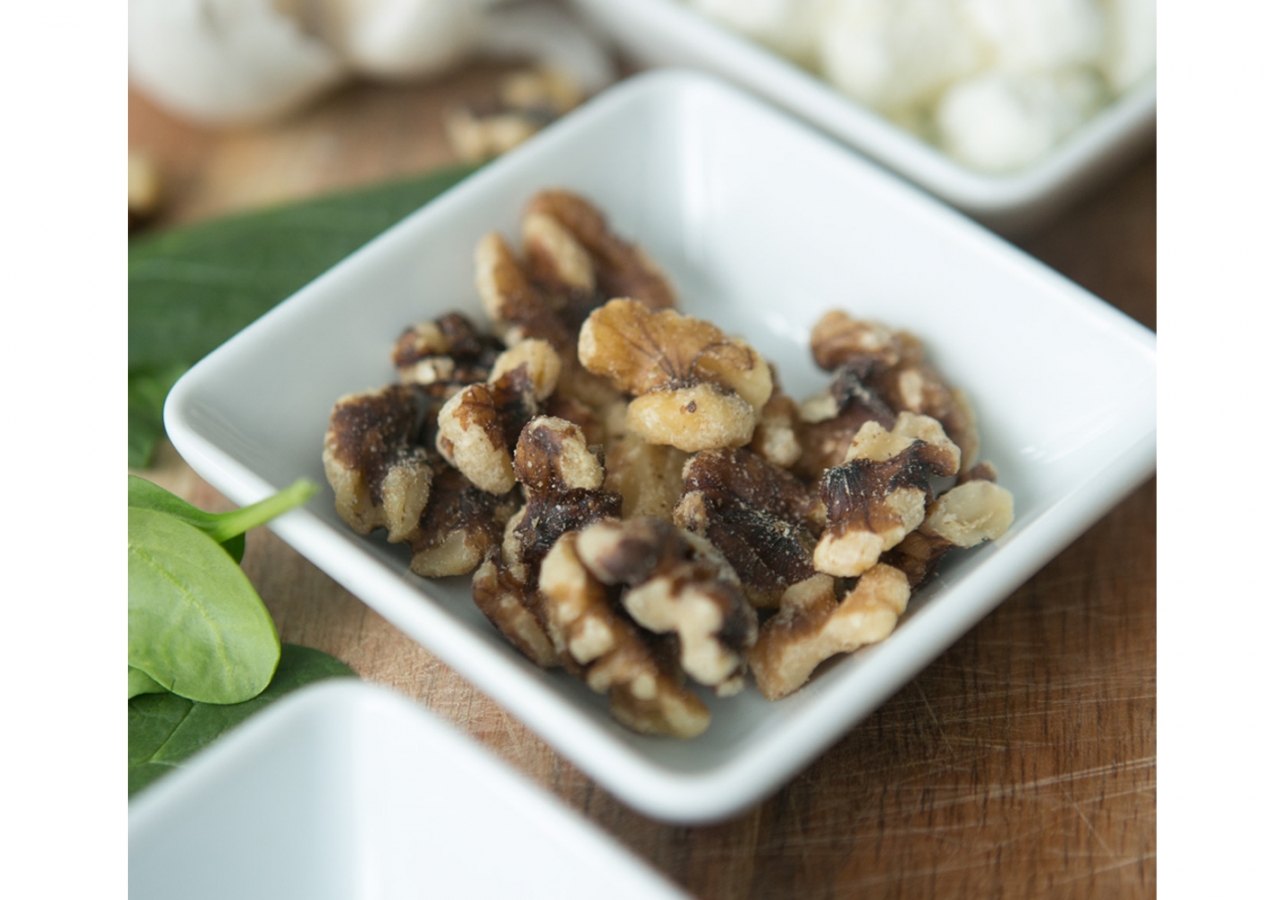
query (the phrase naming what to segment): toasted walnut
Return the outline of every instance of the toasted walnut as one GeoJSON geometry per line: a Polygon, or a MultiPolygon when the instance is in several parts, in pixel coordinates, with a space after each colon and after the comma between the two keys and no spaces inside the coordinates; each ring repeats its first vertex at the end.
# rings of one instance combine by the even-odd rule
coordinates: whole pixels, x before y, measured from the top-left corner
{"type": "MultiPolygon", "coordinates": [[[[811,347],[815,361],[827,370],[849,370],[896,414],[905,411],[928,416],[939,421],[949,437],[962,450],[962,471],[975,463],[980,448],[976,417],[964,394],[948,385],[937,371],[925,362],[922,342],[908,332],[894,331],[879,323],[854,319],[842,312],[834,311],[826,314],[816,325],[811,336],[811,347]]],[[[832,416],[810,419],[823,422],[832,416]]]]}
{"type": "Polygon", "coordinates": [[[932,579],[942,559],[954,549],[973,547],[985,541],[995,540],[1006,532],[1013,520],[1013,497],[1008,490],[995,484],[995,472],[989,463],[983,463],[964,475],[960,483],[942,494],[928,506],[924,520],[917,530],[907,535],[900,544],[882,557],[885,562],[902,570],[907,575],[912,591],[932,579]]]}
{"type": "Polygon", "coordinates": [[[518,259],[499,235],[493,233],[482,240],[476,252],[476,281],[487,312],[499,328],[513,333],[508,342],[533,336],[550,341],[563,355],[576,359],[577,335],[589,312],[614,296],[631,296],[652,309],[674,306],[675,294],[665,276],[640,250],[611,233],[604,217],[587,200],[565,191],[543,191],[531,200],[522,221],[524,260],[518,259]]]}
{"type": "Polygon", "coordinates": [[[773,386],[772,393],[762,409],[760,419],[752,438],[750,446],[755,453],[777,466],[788,469],[800,459],[803,450],[795,432],[800,425],[799,409],[795,401],[783,392],[776,370],[771,366],[773,386]]]}
{"type": "Polygon", "coordinates": [[[562,533],[579,530],[601,518],[618,516],[621,511],[621,496],[603,489],[604,469],[587,444],[580,428],[567,421],[550,417],[540,417],[531,421],[521,433],[515,454],[516,476],[524,487],[526,506],[511,530],[520,546],[519,560],[532,569],[562,533]]]}
{"type": "Polygon", "coordinates": [[[853,438],[867,421],[874,421],[885,427],[891,427],[896,415],[874,389],[869,386],[851,365],[837,368],[827,390],[805,401],[798,410],[801,423],[797,431],[803,451],[794,469],[799,476],[811,481],[820,478],[826,470],[842,463],[853,438]]]}
{"type": "Polygon", "coordinates": [[[611,713],[624,725],[638,732],[692,738],[706,731],[711,717],[705,705],[679,682],[678,672],[672,670],[632,623],[615,609],[606,587],[587,570],[577,553],[579,535],[569,532],[558,539],[542,562],[538,586],[542,599],[547,630],[556,649],[575,666],[577,673],[594,692],[609,695],[611,713]]]}
{"type": "Polygon", "coordinates": [[[559,357],[547,342],[533,339],[518,343],[496,359],[488,383],[470,385],[455,394],[440,411],[436,446],[443,458],[462,472],[479,488],[494,494],[505,494],[514,487],[516,478],[512,466],[512,451],[525,424],[539,412],[539,403],[551,395],[559,374],[559,357]]]}
{"type": "Polygon", "coordinates": [[[334,491],[336,511],[356,533],[367,534],[377,528],[387,528],[390,542],[405,541],[417,531],[420,517],[432,493],[433,468],[429,434],[440,399],[414,386],[391,385],[386,388],[343,396],[334,407],[324,441],[323,462],[327,478],[334,491]]]}
{"type": "Polygon", "coordinates": [[[543,646],[530,636],[535,625],[546,635],[545,617],[537,584],[543,558],[562,534],[580,529],[602,518],[618,516],[622,498],[602,489],[604,474],[598,459],[587,445],[580,429],[571,422],[551,417],[538,417],[529,422],[520,434],[515,453],[515,472],[524,488],[526,504],[507,521],[499,554],[489,557],[473,579],[473,596],[478,607],[517,647],[539,665],[550,665],[543,646]]]}
{"type": "Polygon", "coordinates": [[[681,668],[695,681],[714,688],[722,696],[736,693],[744,686],[745,651],[755,644],[758,620],[727,563],[711,545],[658,518],[647,517],[621,521],[600,521],[579,533],[575,551],[584,565],[604,586],[622,586],[621,603],[637,624],[655,634],[675,634],[679,643],[681,668]]]}
{"type": "Polygon", "coordinates": [[[494,547],[474,574],[472,585],[473,599],[479,609],[520,652],[543,669],[559,666],[559,657],[537,615],[528,603],[528,590],[522,579],[503,565],[500,550],[494,547]]]}
{"type": "MultiPolygon", "coordinates": [[[[590,256],[595,273],[596,292],[603,300],[618,297],[630,297],[653,311],[676,306],[676,294],[664,272],[640,247],[622,240],[609,228],[607,220],[599,210],[582,197],[564,190],[546,190],[534,196],[527,207],[529,216],[545,216],[559,223],[590,256]]],[[[533,256],[534,249],[527,245],[526,250],[533,256]]]]}
{"type": "Polygon", "coordinates": [[[957,473],[961,452],[946,436],[940,424],[931,418],[902,412],[890,432],[875,422],[866,423],[854,438],[844,463],[826,472],[818,489],[827,509],[828,526],[814,551],[813,564],[819,571],[846,577],[859,575],[876,563],[881,553],[897,544],[924,520],[925,506],[933,498],[929,475],[950,476],[957,473]]]}
{"type": "Polygon", "coordinates": [[[790,589],[786,595],[779,613],[762,626],[759,639],[749,655],[750,667],[761,692],[768,700],[777,700],[801,687],[819,664],[837,653],[851,652],[867,644],[882,640],[891,633],[906,607],[910,593],[906,575],[891,566],[879,564],[866,571],[840,603],[836,604],[833,579],[821,574],[790,589]]]}
{"type": "Polygon", "coordinates": [[[638,435],[629,432],[609,446],[605,463],[605,487],[622,495],[622,516],[627,519],[643,516],[651,516],[671,521],[672,512],[683,491],[682,470],[688,455],[674,447],[649,443],[638,435]]]}
{"type": "Polygon", "coordinates": [[[413,555],[410,565],[411,571],[427,577],[441,577],[466,574],[475,569],[490,549],[498,547],[503,533],[503,525],[516,510],[519,502],[514,491],[504,495],[496,495],[477,488],[460,471],[441,464],[437,468],[429,500],[420,517],[420,528],[409,540],[413,555]]]}
{"type": "Polygon", "coordinates": [[[579,359],[588,371],[608,377],[613,386],[636,397],[627,408],[627,426],[652,443],[667,444],[689,452],[719,447],[740,446],[749,441],[773,388],[770,369],[757,352],[740,339],[727,338],[715,325],[668,310],[652,313],[641,303],[628,299],[615,299],[590,315],[580,333],[578,347],[579,359]]]}
{"type": "Polygon", "coordinates": [[[854,319],[842,311],[830,311],[821,318],[811,331],[811,350],[815,361],[822,368],[831,372],[846,365],[864,377],[876,371],[883,371],[898,365],[906,358],[913,358],[913,351],[919,346],[917,341],[904,346],[903,333],[894,331],[879,323],[854,319]]]}
{"type": "Polygon", "coordinates": [[[459,313],[449,313],[435,320],[418,323],[407,328],[398,339],[392,351],[392,361],[403,383],[459,386],[486,380],[503,346],[496,338],[478,332],[470,321],[459,313]]]}
{"type": "Polygon", "coordinates": [[[699,452],[687,462],[683,474],[685,491],[672,516],[676,524],[708,539],[734,567],[753,606],[776,607],[786,588],[814,576],[813,552],[822,521],[821,506],[800,481],[786,471],[745,450],[719,449],[699,452]]]}
{"type": "Polygon", "coordinates": [[[501,101],[509,107],[524,109],[549,109],[558,114],[564,114],[580,104],[584,98],[583,89],[569,73],[551,67],[537,66],[532,68],[514,72],[504,77],[499,84],[498,90],[501,101]]]}

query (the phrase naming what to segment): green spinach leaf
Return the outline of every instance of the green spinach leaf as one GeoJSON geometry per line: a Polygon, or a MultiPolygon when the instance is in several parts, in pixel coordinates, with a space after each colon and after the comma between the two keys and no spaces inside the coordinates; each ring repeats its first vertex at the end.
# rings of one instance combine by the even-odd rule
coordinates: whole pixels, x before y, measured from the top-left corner
{"type": "Polygon", "coordinates": [[[129,795],[133,794],[169,771],[265,706],[295,689],[325,678],[355,676],[350,667],[319,650],[284,643],[276,673],[266,690],[253,699],[233,705],[217,705],[195,702],[170,693],[134,697],[129,703],[129,795]]]}
{"type": "Polygon", "coordinates": [[[317,490],[316,486],[303,478],[286,489],[256,504],[226,513],[211,513],[200,509],[144,478],[130,475],[128,483],[128,504],[130,508],[151,509],[169,514],[200,530],[222,545],[237,563],[243,559],[245,546],[244,533],[306,502],[317,490]]]}
{"type": "Polygon", "coordinates": [[[128,510],[129,665],[142,671],[170,691],[193,700],[215,703],[238,703],[258,695],[270,682],[279,658],[279,640],[271,617],[242,570],[223,548],[202,531],[167,513],[152,509],[132,507],[128,510]]]}
{"type": "Polygon", "coordinates": [[[143,671],[130,666],[128,670],[129,692],[129,698],[143,694],[166,692],[165,688],[156,682],[143,671]]]}
{"type": "Polygon", "coordinates": [[[457,167],[410,180],[174,229],[131,242],[129,250],[129,283],[130,467],[147,466],[155,441],[162,433],[161,411],[172,373],[189,367],[255,319],[364,244],[474,171],[471,167],[457,167]]]}

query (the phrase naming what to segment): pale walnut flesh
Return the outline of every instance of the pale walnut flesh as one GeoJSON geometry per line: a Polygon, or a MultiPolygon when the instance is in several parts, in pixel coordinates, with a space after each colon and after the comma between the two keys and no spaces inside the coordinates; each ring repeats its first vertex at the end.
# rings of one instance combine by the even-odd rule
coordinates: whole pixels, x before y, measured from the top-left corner
{"type": "Polygon", "coordinates": [[[756,642],[757,616],[741,591],[736,576],[726,577],[732,570],[714,548],[660,518],[638,518],[623,522],[601,521],[583,530],[577,537],[576,553],[593,576],[606,586],[622,588],[620,602],[635,623],[655,634],[674,634],[679,644],[681,669],[695,681],[714,688],[722,696],[738,692],[744,684],[745,652],[756,642]]]}
{"type": "Polygon", "coordinates": [[[399,337],[392,351],[392,363],[396,368],[403,384],[445,385],[455,389],[464,385],[487,380],[494,361],[504,348],[496,338],[479,332],[468,318],[458,313],[449,313],[434,320],[417,323],[406,329],[399,337]]]}
{"type": "Polygon", "coordinates": [[[468,385],[448,400],[440,412],[436,446],[442,457],[478,487],[493,494],[505,494],[514,487],[516,479],[512,466],[512,454],[521,430],[540,410],[540,405],[554,390],[559,374],[559,357],[548,342],[531,339],[517,344],[496,358],[488,383],[468,385]]]}
{"type": "Polygon", "coordinates": [[[543,560],[538,583],[548,633],[555,648],[573,664],[582,680],[595,692],[608,695],[612,715],[625,726],[641,733],[690,738],[703,734],[710,722],[710,713],[698,697],[680,684],[678,674],[662,663],[635,626],[615,610],[606,587],[590,573],[577,555],[578,534],[568,533],[557,540],[543,560]]]}
{"type": "Polygon", "coordinates": [[[605,463],[605,487],[622,495],[621,515],[624,519],[651,516],[669,521],[683,491],[683,467],[689,455],[672,446],[649,443],[634,433],[626,432],[621,438],[613,442],[607,451],[605,463]]]}
{"type": "Polygon", "coordinates": [[[367,534],[378,528],[386,528],[390,542],[405,541],[417,531],[419,519],[430,498],[434,473],[429,431],[440,400],[413,386],[394,385],[381,389],[341,397],[333,409],[324,442],[323,460],[326,476],[335,493],[335,509],[347,524],[359,534],[367,534]]]}
{"type": "Polygon", "coordinates": [[[966,480],[940,495],[928,506],[924,520],[917,530],[907,535],[901,543],[883,557],[885,562],[902,570],[907,576],[913,591],[933,578],[943,558],[956,549],[966,549],[1001,537],[1012,524],[1014,516],[1012,493],[995,483],[995,471],[986,463],[970,469],[966,480]],[[971,477],[978,472],[982,477],[971,477]]]}
{"type": "Polygon", "coordinates": [[[749,655],[751,669],[758,687],[767,700],[777,700],[795,691],[806,683],[819,664],[837,654],[851,652],[865,645],[883,640],[893,631],[909,600],[910,590],[906,575],[891,566],[879,564],[866,571],[858,580],[854,588],[837,605],[832,578],[821,574],[789,589],[779,613],[762,626],[759,639],[749,655]]]}
{"type": "Polygon", "coordinates": [[[882,553],[894,546],[923,522],[926,504],[933,499],[929,476],[955,476],[960,463],[960,451],[946,436],[940,424],[927,417],[902,412],[890,432],[875,422],[867,422],[854,438],[844,463],[827,471],[821,481],[819,493],[827,509],[828,524],[814,552],[813,563],[818,571],[847,578],[860,575],[876,563],[882,553]]]}
{"type": "Polygon", "coordinates": [[[689,459],[684,470],[684,493],[672,516],[676,524],[708,539],[726,558],[737,573],[753,606],[766,608],[776,607],[787,588],[814,575],[813,552],[822,521],[820,505],[803,483],[789,473],[746,450],[720,450],[702,451],[689,459]]]}
{"type": "Polygon", "coordinates": [[[795,465],[802,455],[803,449],[797,435],[797,430],[801,425],[798,406],[794,400],[783,393],[776,371],[773,371],[773,391],[761,411],[760,418],[750,442],[750,449],[765,460],[784,469],[795,465]]]}
{"type": "Polygon", "coordinates": [[[578,358],[587,371],[607,378],[615,388],[635,397],[627,411],[627,427],[651,442],[671,445],[687,452],[745,444],[750,440],[773,389],[772,374],[765,360],[743,340],[726,337],[715,325],[668,310],[652,312],[638,301],[623,298],[613,300],[590,315],[579,332],[578,358]]]}

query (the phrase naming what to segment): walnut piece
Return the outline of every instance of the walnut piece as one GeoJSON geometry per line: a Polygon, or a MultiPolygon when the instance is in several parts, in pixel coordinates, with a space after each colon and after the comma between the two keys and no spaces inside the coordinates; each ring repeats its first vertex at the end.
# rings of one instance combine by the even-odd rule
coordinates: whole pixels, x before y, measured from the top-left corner
{"type": "Polygon", "coordinates": [[[419,519],[431,496],[434,473],[429,432],[441,400],[414,386],[393,385],[381,389],[346,395],[338,400],[332,412],[324,441],[323,460],[326,476],[335,493],[335,510],[356,533],[367,534],[378,528],[387,528],[389,542],[405,541],[418,530],[419,519]]]}
{"type": "Polygon", "coordinates": [[[503,525],[516,510],[518,499],[514,491],[503,495],[495,495],[476,487],[460,471],[439,463],[432,485],[430,498],[420,517],[418,531],[407,540],[413,552],[410,567],[414,573],[427,577],[442,577],[467,574],[475,570],[490,549],[498,547],[503,535],[503,525]]]}
{"type": "Polygon", "coordinates": [[[772,376],[766,362],[744,340],[728,338],[713,324],[668,310],[652,312],[637,300],[617,298],[591,314],[583,325],[578,342],[578,357],[587,371],[607,377],[615,388],[635,396],[627,410],[627,427],[652,443],[672,445],[687,452],[723,447],[740,446],[750,441],[764,406],[772,392],[772,376]]]}
{"type": "Polygon", "coordinates": [[[551,190],[538,193],[530,202],[522,220],[523,260],[517,257],[499,234],[493,233],[481,240],[476,252],[476,282],[487,313],[511,343],[529,336],[548,340],[568,361],[577,359],[578,332],[589,313],[612,297],[627,295],[654,309],[673,307],[676,297],[665,275],[639,249],[612,234],[603,215],[584,199],[565,191],[551,190]]]}
{"type": "Polygon", "coordinates": [[[864,645],[882,640],[891,633],[906,607],[910,593],[907,578],[902,572],[888,565],[879,564],[866,571],[840,603],[836,604],[833,579],[819,574],[788,591],[779,613],[762,626],[757,644],[749,653],[750,666],[758,687],[767,699],[776,700],[793,692],[804,684],[818,665],[835,654],[851,652],[864,645]]]}
{"type": "Polygon", "coordinates": [[[602,489],[604,474],[598,459],[587,445],[580,428],[567,420],[543,416],[531,420],[522,431],[515,450],[515,472],[524,488],[526,504],[507,521],[499,554],[490,554],[473,579],[473,598],[483,613],[528,657],[545,668],[558,662],[547,635],[545,617],[537,587],[542,561],[553,544],[566,532],[577,531],[602,518],[618,516],[621,506],[621,496],[602,489]],[[538,630],[546,640],[540,642],[531,635],[538,630]]]}
{"type": "Polygon", "coordinates": [[[475,488],[462,474],[452,469],[431,449],[437,413],[444,402],[440,384],[424,385],[396,385],[342,398],[335,407],[326,437],[323,459],[328,479],[335,492],[335,508],[356,533],[367,534],[376,528],[386,528],[390,542],[407,542],[412,550],[410,569],[428,578],[465,574],[473,570],[490,547],[496,546],[502,535],[502,524],[517,506],[514,494],[492,495],[475,488]]]}
{"type": "Polygon", "coordinates": [[[750,444],[751,449],[758,455],[773,464],[783,468],[791,468],[802,456],[802,447],[797,436],[797,430],[801,425],[798,405],[783,392],[775,367],[770,366],[773,388],[769,398],[761,410],[761,414],[750,444]]]}
{"type": "Polygon", "coordinates": [[[874,422],[867,422],[855,436],[843,464],[827,471],[820,482],[820,495],[827,509],[828,525],[814,551],[813,564],[817,570],[838,576],[858,576],[875,564],[881,553],[895,546],[924,520],[926,504],[933,498],[929,475],[955,476],[960,462],[960,450],[948,439],[939,423],[928,417],[905,412],[899,415],[891,432],[874,422]]]}
{"type": "Polygon", "coordinates": [[[621,603],[636,624],[656,634],[675,634],[679,643],[681,668],[695,681],[715,688],[719,696],[735,694],[744,686],[745,654],[757,638],[757,615],[744,596],[732,569],[713,546],[661,519],[648,517],[619,522],[610,520],[599,521],[578,534],[575,552],[592,575],[607,587],[622,586],[621,603]]]}
{"type": "Polygon", "coordinates": [[[694,694],[680,684],[678,673],[663,661],[634,625],[616,611],[605,586],[590,573],[577,554],[578,534],[566,533],[553,545],[543,561],[538,582],[547,630],[554,645],[593,691],[609,696],[611,714],[627,728],[643,733],[689,738],[703,734],[710,722],[710,712],[694,694]]]}
{"type": "Polygon", "coordinates": [[[722,553],[736,571],[753,606],[775,608],[788,587],[814,576],[813,555],[817,535],[823,529],[821,504],[796,477],[745,449],[705,450],[690,458],[683,472],[685,492],[672,515],[678,525],[706,538],[722,553]]]}
{"type": "Polygon", "coordinates": [[[942,559],[955,548],[969,548],[1002,536],[1011,525],[1014,517],[1012,493],[995,483],[995,470],[989,463],[982,463],[960,477],[962,481],[928,505],[925,517],[919,528],[905,537],[902,542],[883,557],[883,561],[900,569],[907,575],[912,591],[933,578],[942,559]]]}
{"type": "MultiPolygon", "coordinates": [[[[605,217],[597,208],[580,196],[564,190],[545,190],[534,196],[527,207],[528,217],[543,216],[559,224],[589,255],[594,270],[596,292],[601,301],[617,297],[630,297],[652,311],[676,306],[676,294],[664,272],[639,246],[626,242],[612,232],[605,217]]],[[[538,254],[536,248],[530,245],[526,231],[526,251],[532,258],[538,254]]]]}
{"type": "Polygon", "coordinates": [[[799,409],[800,424],[797,432],[802,451],[794,469],[800,477],[813,481],[821,477],[826,470],[842,463],[854,436],[870,420],[887,428],[892,427],[896,414],[872,387],[868,385],[852,366],[841,366],[836,370],[830,383],[824,392],[805,401],[799,409]]]}
{"type": "Polygon", "coordinates": [[[517,344],[496,358],[488,382],[467,386],[451,397],[440,411],[436,446],[442,457],[462,472],[477,487],[494,494],[505,494],[514,487],[516,479],[512,466],[512,453],[523,426],[539,412],[540,405],[554,390],[559,374],[560,360],[553,348],[545,341],[530,339],[517,344]]]}
{"type": "Polygon", "coordinates": [[[400,336],[392,350],[392,364],[396,367],[402,383],[449,385],[453,387],[484,381],[488,378],[494,362],[504,346],[492,336],[480,333],[466,317],[458,313],[449,313],[433,321],[420,322],[407,328],[400,336]]]}
{"type": "Polygon", "coordinates": [[[966,470],[976,462],[980,446],[976,416],[964,393],[949,386],[937,371],[925,362],[923,345],[918,338],[908,332],[894,331],[879,323],[854,319],[843,312],[833,311],[823,316],[811,334],[811,347],[815,361],[827,370],[848,369],[896,414],[905,411],[928,416],[939,421],[950,439],[962,450],[961,470],[966,470]]]}
{"type": "Polygon", "coordinates": [[[683,467],[689,455],[672,446],[649,443],[641,436],[628,432],[609,446],[605,463],[605,487],[622,495],[622,518],[651,516],[671,521],[673,511],[683,492],[683,467]]]}

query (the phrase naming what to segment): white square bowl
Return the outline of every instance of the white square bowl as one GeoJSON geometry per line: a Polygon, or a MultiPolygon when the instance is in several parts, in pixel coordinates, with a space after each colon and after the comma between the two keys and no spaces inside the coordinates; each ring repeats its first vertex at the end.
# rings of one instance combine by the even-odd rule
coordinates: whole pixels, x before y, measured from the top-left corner
{"type": "Polygon", "coordinates": [[[1154,76],[1143,80],[1088,121],[1038,161],[1021,170],[1005,174],[984,173],[965,166],[931,144],[847,96],[826,81],[780,55],[699,14],[677,0],[569,0],[589,20],[643,65],[695,67],[723,76],[790,111],[907,178],[990,227],[1012,234],[1027,231],[1045,222],[1079,196],[1131,162],[1155,143],[1156,85],[1154,76]]]}
{"type": "Polygon", "coordinates": [[[129,895],[132,900],[302,900],[408,900],[412,898],[522,897],[531,900],[593,900],[604,884],[616,900],[679,900],[687,897],[593,826],[512,771],[485,750],[392,691],[343,679],[307,688],[281,700],[134,798],[129,811],[129,895]]]}
{"type": "Polygon", "coordinates": [[[284,540],[504,706],[622,800],[657,818],[694,822],[726,817],[772,792],[883,701],[1155,469],[1155,349],[1151,332],[970,221],[777,111],[708,76],[668,71],[649,74],[616,87],[443,195],[310,284],[198,364],[173,388],[165,422],[175,445],[196,471],[238,504],[254,501],[304,475],[324,485],[320,451],[330,409],[340,395],[393,382],[388,349],[406,324],[456,308],[484,320],[472,279],[472,249],[494,227],[514,235],[523,202],[544,186],[564,186],[594,199],[620,233],[640,242],[672,274],[686,311],[742,334],[777,366],[790,394],[804,398],[826,384],[808,354],[809,328],[825,310],[840,307],[920,334],[939,368],[972,398],[983,427],[984,449],[1015,498],[1018,519],[1004,538],[945,564],[938,579],[914,598],[893,636],[828,668],[798,693],[772,705],[750,689],[730,700],[708,699],[714,718],[707,733],[689,742],[634,735],[610,720],[605,700],[562,672],[541,671],[512,649],[472,604],[468,578],[429,581],[409,573],[406,549],[352,533],[335,513],[329,490],[271,526],[284,540]]]}

